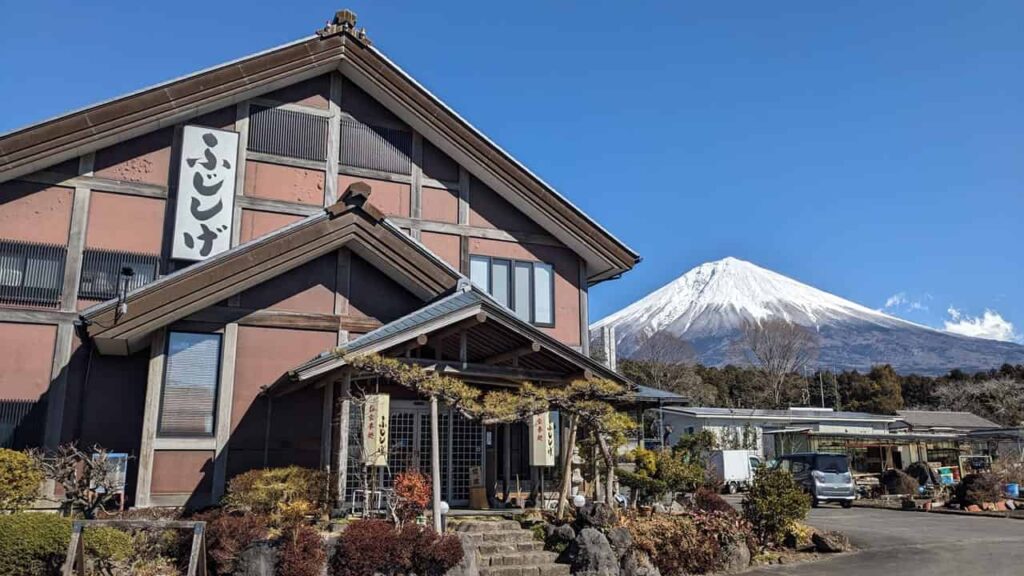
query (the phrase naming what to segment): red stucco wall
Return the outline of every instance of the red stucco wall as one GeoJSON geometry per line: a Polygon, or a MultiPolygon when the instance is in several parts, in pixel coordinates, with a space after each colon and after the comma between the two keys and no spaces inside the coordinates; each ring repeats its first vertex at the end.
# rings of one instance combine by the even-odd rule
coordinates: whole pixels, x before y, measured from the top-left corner
{"type": "Polygon", "coordinates": [[[16,181],[0,184],[0,238],[30,242],[67,245],[73,200],[73,190],[69,188],[48,186],[16,181]]]}

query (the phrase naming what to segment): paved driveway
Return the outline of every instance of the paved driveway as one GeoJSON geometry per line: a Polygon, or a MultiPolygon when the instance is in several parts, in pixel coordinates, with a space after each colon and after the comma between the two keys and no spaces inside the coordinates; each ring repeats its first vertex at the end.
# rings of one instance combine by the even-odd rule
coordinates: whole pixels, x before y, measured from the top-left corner
{"type": "Polygon", "coordinates": [[[1024,576],[1024,520],[923,513],[912,513],[862,508],[842,509],[831,504],[811,511],[807,523],[824,530],[843,531],[860,551],[805,564],[783,565],[755,569],[744,573],[748,575],[909,576],[1024,576]]]}

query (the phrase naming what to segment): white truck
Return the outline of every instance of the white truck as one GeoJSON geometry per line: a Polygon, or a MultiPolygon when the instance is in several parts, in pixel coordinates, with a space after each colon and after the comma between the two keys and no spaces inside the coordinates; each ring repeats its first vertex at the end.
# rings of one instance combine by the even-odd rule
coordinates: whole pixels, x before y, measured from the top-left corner
{"type": "Polygon", "coordinates": [[[752,481],[755,470],[763,464],[755,451],[747,450],[716,450],[710,453],[709,468],[720,487],[725,491],[732,494],[747,488],[752,481]]]}

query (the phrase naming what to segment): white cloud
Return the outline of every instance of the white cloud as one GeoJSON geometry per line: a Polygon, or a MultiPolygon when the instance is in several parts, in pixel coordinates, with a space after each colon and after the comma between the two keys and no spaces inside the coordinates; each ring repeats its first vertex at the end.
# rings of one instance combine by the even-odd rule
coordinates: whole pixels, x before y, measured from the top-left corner
{"type": "Polygon", "coordinates": [[[928,306],[925,302],[932,299],[931,294],[925,293],[922,298],[916,299],[912,299],[907,296],[906,292],[901,291],[889,297],[881,311],[887,311],[892,312],[901,311],[928,311],[928,306]]]}
{"type": "Polygon", "coordinates": [[[986,309],[981,317],[972,317],[949,305],[947,312],[951,319],[944,321],[945,331],[961,335],[1003,341],[1018,341],[1019,337],[1015,331],[1013,324],[1001,316],[998,312],[986,309]]]}

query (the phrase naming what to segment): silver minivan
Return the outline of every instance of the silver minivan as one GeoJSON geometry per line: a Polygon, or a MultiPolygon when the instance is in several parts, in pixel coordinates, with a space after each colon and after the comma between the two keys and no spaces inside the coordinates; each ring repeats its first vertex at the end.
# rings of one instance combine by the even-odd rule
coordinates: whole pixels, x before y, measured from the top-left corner
{"type": "Polygon", "coordinates": [[[850,508],[856,497],[856,487],[850,470],[848,457],[844,454],[824,453],[799,453],[782,456],[778,460],[777,466],[790,472],[796,480],[812,498],[812,506],[816,507],[823,502],[838,502],[845,508],[850,508]]]}

